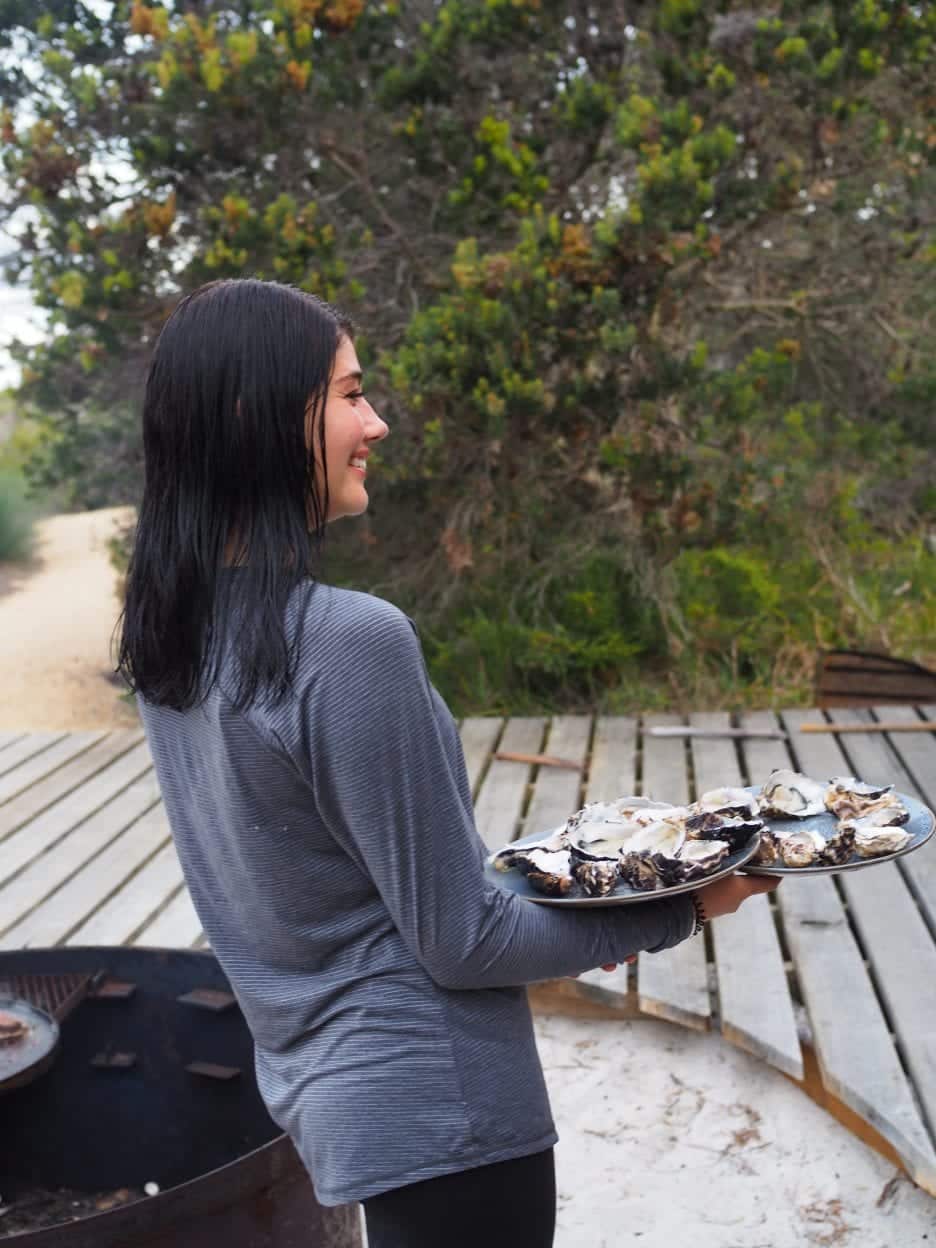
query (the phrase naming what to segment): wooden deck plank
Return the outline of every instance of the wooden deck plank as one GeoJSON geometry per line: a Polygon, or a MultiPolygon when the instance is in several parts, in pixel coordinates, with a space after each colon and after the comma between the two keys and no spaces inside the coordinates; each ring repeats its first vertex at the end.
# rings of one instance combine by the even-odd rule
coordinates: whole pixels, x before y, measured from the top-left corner
{"type": "MultiPolygon", "coordinates": [[[[885,863],[857,872],[845,872],[839,877],[866,955],[873,968],[875,979],[931,1132],[936,1126],[936,945],[896,863],[885,863]]],[[[843,735],[837,748],[847,756],[847,772],[873,781],[896,782],[900,791],[913,785],[888,742],[878,733],[843,735]]],[[[832,721],[841,725],[873,721],[870,711],[838,709],[829,711],[832,721]]]]}
{"type": "Polygon", "coordinates": [[[637,721],[632,717],[604,716],[596,720],[585,798],[588,802],[605,801],[636,793],[636,760],[638,733],[637,721]]]}
{"type": "Polygon", "coordinates": [[[22,732],[10,731],[2,731],[0,734],[0,753],[18,741],[22,740],[27,734],[22,732]]]}
{"type": "MultiPolygon", "coordinates": [[[[5,776],[28,760],[40,754],[68,736],[67,732],[45,731],[19,735],[18,739],[0,754],[0,776],[5,776]]],[[[8,800],[0,789],[0,801],[8,800]]]]}
{"type": "MultiPolygon", "coordinates": [[[[27,787],[16,786],[14,795],[0,807],[0,841],[12,834],[37,815],[76,790],[117,757],[133,748],[143,740],[143,731],[135,729],[108,733],[73,733],[39,757],[45,759],[61,750],[60,765],[53,770],[47,764],[31,778],[27,787]]],[[[4,780],[17,775],[19,768],[0,780],[0,788],[4,780]]],[[[23,768],[32,768],[33,762],[27,762],[23,768]]]]}
{"type": "Polygon", "coordinates": [[[57,806],[0,845],[0,932],[12,926],[119,836],[130,824],[160,800],[159,785],[152,767],[144,764],[139,769],[144,773],[127,785],[125,777],[103,806],[95,802],[90,815],[57,806]],[[79,825],[63,835],[62,824],[70,827],[77,817],[79,825]]]}
{"type": "Polygon", "coordinates": [[[201,924],[186,888],[182,887],[163,908],[132,941],[133,945],[160,948],[189,948],[197,946],[203,934],[201,924]]]}
{"type": "MultiPolygon", "coordinates": [[[[886,1019],[831,876],[786,879],[779,890],[786,934],[810,1018],[823,1083],[829,1091],[871,1123],[897,1150],[915,1179],[932,1191],[936,1181],[936,1154],[893,1043],[886,1019]]],[[[823,778],[843,772],[840,751],[832,735],[799,733],[799,724],[824,721],[819,710],[783,712],[797,766],[808,774],[823,778]]]]}
{"type": "Polygon", "coordinates": [[[108,852],[91,861],[0,938],[0,948],[58,944],[65,940],[76,927],[83,923],[152,856],[170,839],[170,830],[163,806],[159,803],[139,818],[109,846],[108,852]]]}
{"type": "MultiPolygon", "coordinates": [[[[674,947],[655,954],[641,953],[638,958],[638,1003],[643,1012],[679,1023],[696,1030],[707,1030],[711,1015],[704,939],[695,938],[684,941],[674,947]]],[[[653,738],[645,730],[651,726],[682,723],[681,717],[671,714],[654,714],[644,719],[642,793],[654,799],[682,804],[690,800],[689,781],[684,740],[676,738],[653,738]]]]}
{"type": "Polygon", "coordinates": [[[581,771],[542,765],[538,767],[531,798],[523,823],[523,835],[544,834],[561,825],[581,806],[582,778],[584,774],[591,728],[590,717],[582,715],[559,715],[552,718],[544,752],[550,755],[581,763],[581,771]]]}
{"type": "MultiPolygon", "coordinates": [[[[124,810],[112,804],[124,797],[126,789],[152,770],[152,762],[145,742],[141,742],[93,775],[90,779],[0,842],[0,883],[12,884],[14,877],[35,863],[41,876],[59,867],[58,848],[54,860],[45,857],[49,850],[88,820],[92,820],[92,839],[104,823],[102,844],[114,835],[135,816],[124,816],[124,810]]],[[[154,776],[146,787],[148,792],[156,789],[148,805],[159,798],[154,776]]],[[[8,894],[4,890],[0,895],[0,910],[6,911],[8,894]]],[[[72,851],[66,849],[65,858],[72,851]]]]}
{"type": "MultiPolygon", "coordinates": [[[[919,734],[896,733],[885,735],[895,760],[892,777],[899,791],[908,792],[936,811],[936,734],[924,733],[919,734]]],[[[899,869],[909,885],[925,915],[931,931],[936,939],[936,836],[928,844],[899,862],[899,869]]],[[[919,722],[919,717],[913,707],[895,705],[875,708],[875,715],[878,721],[901,723],[919,722]]]]}
{"type": "MultiPolygon", "coordinates": [[[[715,918],[711,924],[720,1006],[721,1032],[733,1043],[801,1081],[804,1071],[793,1006],[780,945],[767,894],[749,898],[736,913],[715,918]]],[[[743,781],[734,741],[727,738],[712,739],[693,737],[691,743],[696,796],[716,787],[741,785],[743,781]]],[[[690,724],[703,728],[730,727],[730,714],[721,712],[690,714],[690,724]]]]}
{"type": "Polygon", "coordinates": [[[470,789],[473,796],[477,794],[480,779],[503,726],[503,720],[499,717],[468,717],[462,723],[459,733],[464,756],[470,789]]]}
{"type": "Polygon", "coordinates": [[[162,908],[184,882],[183,874],[173,842],[169,841],[83,924],[71,933],[65,943],[69,945],[118,945],[131,943],[132,939],[162,908]]]}
{"type": "Polygon", "coordinates": [[[912,1176],[929,1191],[936,1190],[936,1156],[913,1100],[909,1084],[900,1065],[881,1008],[871,989],[861,955],[850,931],[831,877],[818,876],[784,881],[779,892],[785,894],[784,915],[787,940],[796,963],[799,980],[809,1012],[824,1087],[877,1129],[905,1161],[912,1176]]]}
{"type": "MultiPolygon", "coordinates": [[[[516,838],[532,770],[530,765],[512,761],[493,759],[481,786],[474,808],[476,827],[483,841],[492,852],[516,838]]],[[[507,723],[500,745],[501,750],[522,753],[536,753],[540,751],[546,721],[539,717],[512,717],[507,723]]]]}

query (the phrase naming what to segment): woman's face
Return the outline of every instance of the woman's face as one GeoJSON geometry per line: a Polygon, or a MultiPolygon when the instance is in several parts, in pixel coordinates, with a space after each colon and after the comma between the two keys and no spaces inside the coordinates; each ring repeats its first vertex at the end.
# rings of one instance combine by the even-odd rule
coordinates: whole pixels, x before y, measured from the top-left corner
{"type": "MultiPolygon", "coordinates": [[[[371,445],[387,436],[388,427],[372,408],[362,392],[362,376],[354,345],[347,337],[341,337],[325,403],[325,450],[329,496],[327,522],[365,512],[369,502],[365,485],[368,457],[371,445]]],[[[319,488],[323,485],[317,432],[315,442],[316,463],[319,488]]]]}

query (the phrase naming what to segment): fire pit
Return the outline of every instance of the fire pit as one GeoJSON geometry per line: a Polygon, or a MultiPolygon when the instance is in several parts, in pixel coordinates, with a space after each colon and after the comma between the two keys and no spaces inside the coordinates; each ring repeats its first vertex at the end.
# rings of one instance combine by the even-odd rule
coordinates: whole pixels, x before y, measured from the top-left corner
{"type": "Polygon", "coordinates": [[[81,984],[82,1000],[62,1019],[60,1048],[43,1074],[0,1096],[0,1196],[8,1215],[0,1215],[0,1243],[49,1248],[146,1248],[205,1248],[214,1244],[242,1248],[360,1248],[358,1208],[323,1209],[290,1141],[271,1120],[255,1086],[252,1039],[215,957],[204,952],[115,947],[35,949],[0,953],[0,997],[21,998],[50,1012],[81,984]],[[40,1228],[5,1232],[4,1219],[35,1203],[36,1194],[61,1190],[78,1193],[116,1193],[112,1201],[83,1202],[95,1209],[92,1215],[40,1228]]]}

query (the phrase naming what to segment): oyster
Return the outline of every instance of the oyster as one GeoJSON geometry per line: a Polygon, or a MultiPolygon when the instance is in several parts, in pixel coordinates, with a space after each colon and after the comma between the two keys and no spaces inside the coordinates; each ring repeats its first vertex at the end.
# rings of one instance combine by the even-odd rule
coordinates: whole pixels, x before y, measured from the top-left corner
{"type": "Polygon", "coordinates": [[[826,837],[811,829],[801,829],[777,838],[778,852],[784,866],[793,867],[804,867],[821,863],[823,855],[827,847],[826,837]]]}
{"type": "Polygon", "coordinates": [[[764,822],[759,816],[747,814],[735,815],[718,811],[709,811],[692,815],[686,820],[687,836],[692,840],[721,840],[729,842],[731,853],[747,844],[752,834],[763,830],[765,826],[764,822]]]}
{"type": "Polygon", "coordinates": [[[827,786],[803,774],[784,769],[773,771],[763,786],[758,801],[760,811],[763,815],[802,818],[823,813],[826,809],[825,801],[827,786]]]}
{"type": "Polygon", "coordinates": [[[531,850],[542,849],[551,852],[563,851],[568,848],[565,826],[563,825],[536,841],[523,845],[511,844],[491,855],[488,860],[497,870],[505,872],[515,867],[524,870],[518,859],[527,859],[531,850]]]}
{"type": "Polygon", "coordinates": [[[726,841],[712,840],[685,841],[675,858],[666,858],[659,854],[652,855],[652,862],[664,885],[674,885],[701,878],[715,870],[729,854],[730,846],[726,841]]]}
{"type": "Polygon", "coordinates": [[[781,861],[780,850],[780,842],[782,838],[771,829],[765,826],[761,832],[758,847],[751,861],[751,865],[779,865],[781,861]]]}
{"type": "Polygon", "coordinates": [[[537,847],[528,848],[527,853],[518,855],[515,864],[534,889],[548,896],[563,896],[569,892],[573,883],[571,868],[571,853],[567,850],[558,850],[554,851],[537,847]]]}
{"type": "Polygon", "coordinates": [[[853,825],[855,850],[862,857],[871,857],[898,852],[904,848],[912,838],[912,834],[900,827],[892,825],[884,827],[875,826],[865,827],[862,820],[856,820],[853,825]]]}
{"type": "Polygon", "coordinates": [[[619,870],[622,877],[632,888],[640,890],[654,890],[661,886],[661,880],[649,852],[623,852],[620,861],[619,870]]]}
{"type": "Polygon", "coordinates": [[[686,836],[685,817],[689,809],[684,807],[661,807],[651,812],[641,812],[640,818],[622,817],[608,817],[583,819],[565,833],[565,843],[578,858],[595,861],[616,857],[623,853],[649,851],[674,853],[686,836]]]}
{"type": "Polygon", "coordinates": [[[588,896],[604,896],[612,892],[620,877],[618,860],[603,859],[601,860],[584,860],[575,863],[572,868],[572,875],[588,896]]]}
{"type": "Polygon", "coordinates": [[[757,797],[743,788],[733,787],[724,787],[708,791],[701,795],[695,804],[695,808],[701,812],[712,812],[728,816],[757,818],[759,813],[757,797]]]}
{"type": "Polygon", "coordinates": [[[574,831],[581,823],[633,823],[641,826],[655,821],[665,814],[677,809],[672,803],[657,802],[649,798],[634,796],[625,796],[610,802],[598,802],[588,803],[570,817],[565,826],[568,831],[574,831]]]}
{"type": "Polygon", "coordinates": [[[894,794],[894,785],[870,785],[853,777],[837,777],[830,780],[825,799],[826,808],[840,818],[849,818],[862,816],[882,802],[886,804],[899,801],[894,794]]]}
{"type": "Polygon", "coordinates": [[[866,815],[841,821],[840,826],[844,833],[850,833],[853,837],[855,851],[862,857],[872,857],[897,852],[905,847],[913,835],[900,826],[909,815],[898,801],[895,806],[880,805],[866,815]]]}
{"type": "Polygon", "coordinates": [[[855,851],[855,840],[853,830],[846,825],[839,824],[834,835],[826,840],[826,845],[821,854],[821,861],[824,865],[837,866],[847,862],[853,855],[855,851]]]}

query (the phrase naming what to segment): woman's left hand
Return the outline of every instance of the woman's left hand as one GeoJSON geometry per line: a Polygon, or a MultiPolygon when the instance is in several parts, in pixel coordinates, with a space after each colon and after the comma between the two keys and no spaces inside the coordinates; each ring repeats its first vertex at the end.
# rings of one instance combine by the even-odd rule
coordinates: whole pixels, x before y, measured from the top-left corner
{"type": "MultiPolygon", "coordinates": [[[[612,963],[608,964],[602,964],[601,969],[607,972],[615,970],[618,964],[612,963]]],[[[630,964],[636,963],[637,955],[631,955],[624,959],[625,963],[630,964]]]]}

